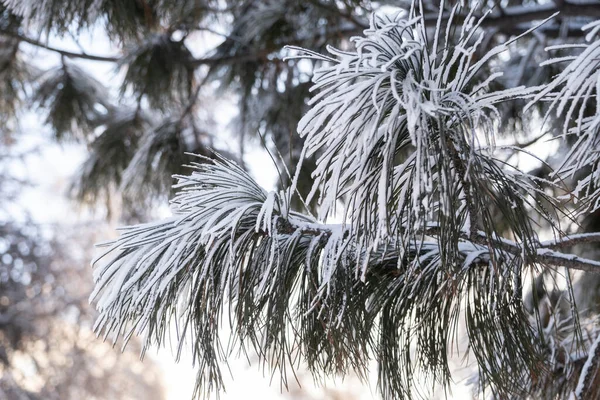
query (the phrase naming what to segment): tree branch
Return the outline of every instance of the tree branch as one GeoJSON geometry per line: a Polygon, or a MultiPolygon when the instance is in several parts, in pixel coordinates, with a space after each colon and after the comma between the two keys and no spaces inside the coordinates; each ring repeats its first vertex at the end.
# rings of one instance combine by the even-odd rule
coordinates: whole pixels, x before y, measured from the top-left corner
{"type": "MultiPolygon", "coordinates": [[[[524,23],[545,19],[557,12],[560,12],[559,16],[582,17],[595,17],[600,18],[600,2],[596,0],[587,0],[580,2],[564,2],[534,7],[511,7],[503,8],[503,13],[494,16],[490,16],[483,20],[482,27],[495,28],[494,33],[502,33],[510,35],[520,35],[530,27],[518,26],[524,23]]],[[[245,53],[214,57],[198,58],[191,62],[196,66],[205,65],[212,66],[220,64],[230,64],[247,61],[266,60],[269,55],[278,51],[282,48],[277,46],[271,48],[245,53]]],[[[328,35],[347,35],[359,34],[366,26],[353,23],[348,23],[334,31],[327,32],[328,35]]],[[[306,41],[313,40],[322,35],[320,31],[311,37],[299,38],[288,38],[281,41],[285,44],[290,45],[301,44],[306,41]]],[[[551,26],[544,26],[539,29],[549,36],[557,36],[561,31],[559,27],[551,26]]],[[[429,14],[424,16],[425,23],[429,26],[435,26],[439,14],[429,14]]],[[[581,28],[570,28],[566,30],[567,36],[583,36],[581,28]]],[[[465,15],[454,15],[454,23],[462,23],[466,17],[465,15]]],[[[442,16],[443,22],[447,22],[449,17],[448,12],[442,16]]]]}
{"type": "Polygon", "coordinates": [[[563,253],[550,250],[551,249],[537,249],[537,256],[535,261],[540,262],[543,264],[548,264],[589,272],[600,274],[600,262],[593,260],[580,257],[576,255],[563,253]]]}
{"type": "MultiPolygon", "coordinates": [[[[600,261],[593,260],[581,257],[575,254],[553,251],[554,248],[568,247],[582,243],[591,243],[600,242],[600,232],[594,233],[577,234],[566,236],[560,239],[540,242],[536,251],[537,255],[534,260],[526,260],[526,262],[534,262],[551,265],[600,274],[600,261]]],[[[310,224],[297,224],[293,222],[286,221],[285,225],[280,225],[280,233],[291,234],[297,229],[303,234],[311,236],[315,236],[322,235],[324,240],[330,236],[334,230],[343,229],[344,225],[334,224],[336,225],[314,223],[310,224]]],[[[495,238],[491,240],[493,246],[507,253],[517,256],[521,256],[522,252],[521,246],[516,242],[503,238],[495,238]]],[[[489,248],[488,238],[483,231],[479,231],[475,237],[468,237],[465,235],[464,240],[489,248]]],[[[424,233],[425,236],[437,237],[438,232],[438,227],[430,227],[424,233]]]]}
{"type": "Polygon", "coordinates": [[[213,66],[223,64],[234,64],[240,62],[255,61],[262,60],[266,60],[269,55],[279,50],[280,49],[265,49],[252,52],[239,54],[227,55],[211,57],[198,58],[191,61],[191,64],[196,67],[204,65],[209,66],[213,66]]]}
{"type": "MultiPolygon", "coordinates": [[[[519,24],[546,19],[558,11],[560,16],[600,18],[600,2],[597,0],[585,0],[583,1],[561,1],[532,7],[526,6],[516,6],[503,8],[501,13],[487,17],[482,23],[482,27],[493,27],[502,30],[506,29],[511,30],[519,24]]],[[[425,23],[436,23],[438,16],[437,14],[429,14],[424,16],[425,23]]],[[[454,22],[459,24],[465,21],[465,15],[455,15],[454,22]]],[[[450,13],[443,14],[443,22],[447,22],[450,13]]]]}
{"type": "MultiPolygon", "coordinates": [[[[600,18],[600,2],[596,0],[587,0],[579,2],[572,2],[562,1],[534,7],[512,7],[502,8],[503,12],[496,15],[487,17],[482,23],[482,27],[496,28],[497,32],[508,34],[520,34],[526,29],[521,29],[518,25],[547,18],[555,13],[560,11],[560,16],[600,18]]],[[[192,65],[197,66],[206,65],[210,66],[257,60],[267,60],[267,56],[281,49],[277,47],[241,54],[236,54],[223,56],[199,58],[192,61],[192,65]]],[[[38,47],[72,58],[77,58],[103,62],[117,62],[121,57],[113,56],[100,56],[83,52],[79,53],[60,49],[11,31],[0,30],[0,35],[9,36],[38,47]]],[[[335,34],[348,35],[360,33],[365,27],[355,21],[346,25],[335,31],[327,34],[335,34]]],[[[425,23],[433,26],[437,22],[438,14],[429,14],[424,16],[425,23]]],[[[285,44],[299,43],[319,37],[323,33],[317,32],[313,37],[291,40],[287,40],[285,44]]],[[[569,36],[582,35],[581,29],[568,29],[569,36]]],[[[558,32],[556,27],[543,27],[544,32],[550,34],[558,32]]],[[[465,19],[465,15],[454,15],[454,23],[461,23],[465,19]]],[[[450,14],[446,13],[442,17],[443,22],[447,22],[450,14]]]]}
{"type": "Polygon", "coordinates": [[[78,53],[60,49],[40,42],[17,33],[5,30],[0,30],[0,35],[8,36],[38,47],[60,54],[67,57],[74,58],[78,58],[104,62],[115,62],[119,60],[119,57],[109,56],[100,56],[91,54],[83,53],[78,53]]]}
{"type": "MultiPolygon", "coordinates": [[[[102,56],[85,53],[79,53],[61,49],[55,47],[16,33],[4,30],[0,30],[0,35],[8,36],[29,44],[46,50],[51,51],[66,57],[84,59],[103,62],[118,62],[121,58],[117,56],[102,56]]],[[[196,67],[204,65],[211,66],[222,64],[231,64],[241,62],[267,59],[267,56],[279,50],[280,49],[265,49],[249,53],[192,59],[191,64],[196,67]]]]}
{"type": "Polygon", "coordinates": [[[600,242],[600,232],[595,232],[593,233],[587,233],[568,235],[563,237],[559,239],[546,241],[540,243],[540,247],[545,248],[552,249],[566,247],[570,247],[578,244],[587,243],[595,243],[600,242]]]}

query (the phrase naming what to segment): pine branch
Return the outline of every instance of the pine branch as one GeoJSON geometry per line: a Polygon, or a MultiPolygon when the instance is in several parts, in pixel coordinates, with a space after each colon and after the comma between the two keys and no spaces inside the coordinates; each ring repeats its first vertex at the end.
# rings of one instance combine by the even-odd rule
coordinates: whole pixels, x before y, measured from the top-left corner
{"type": "MultiPolygon", "coordinates": [[[[490,386],[496,398],[525,395],[532,386],[531,370],[544,374],[547,356],[540,317],[532,323],[523,305],[525,269],[539,266],[551,272],[558,267],[600,273],[600,262],[555,250],[581,243],[600,242],[600,233],[563,237],[556,217],[565,205],[547,193],[538,178],[518,170],[496,156],[498,105],[545,92],[533,87],[495,90],[492,84],[502,73],[487,74],[492,58],[507,50],[510,43],[501,44],[480,55],[487,18],[469,18],[458,4],[448,14],[438,13],[434,32],[419,8],[410,18],[373,17],[363,37],[354,38],[356,51],[329,49],[331,57],[305,50],[303,55],[324,65],[314,73],[316,94],[298,130],[306,140],[301,159],[317,155],[314,189],[309,197],[318,197],[319,221],[326,221],[343,202],[343,225],[322,224],[314,218],[291,211],[290,201],[298,177],[287,190],[266,192],[239,166],[222,158],[206,164],[193,163],[191,176],[176,176],[178,193],[172,202],[174,218],[125,228],[94,263],[95,297],[100,315],[95,329],[116,340],[144,333],[147,346],[165,343],[169,324],[176,319],[179,350],[191,334],[196,360],[200,366],[197,388],[219,390],[223,384],[218,363],[236,349],[223,350],[218,331],[228,313],[237,347],[253,346],[262,361],[284,374],[299,356],[317,376],[365,370],[372,356],[380,367],[378,387],[385,398],[412,398],[415,368],[445,386],[451,379],[449,353],[463,315],[470,349],[475,355],[483,386],[490,386]],[[559,238],[540,243],[537,233],[541,221],[559,238]]],[[[122,180],[132,182],[164,160],[156,159],[168,141],[178,154],[183,146],[179,121],[172,120],[144,141],[122,180]]],[[[549,5],[523,10],[508,8],[492,18],[501,28],[507,18],[537,18],[546,15],[549,5]]],[[[228,53],[226,45],[222,54],[203,60],[210,66],[252,55],[228,53]]],[[[192,92],[184,116],[194,105],[192,92]]],[[[561,2],[551,7],[565,8],[571,3],[561,2]]],[[[576,314],[571,325],[578,329],[576,314]]],[[[260,55],[269,58],[268,48],[260,55]]]]}
{"type": "MultiPolygon", "coordinates": [[[[590,0],[579,2],[562,2],[562,4],[551,4],[532,7],[508,7],[503,9],[503,14],[487,17],[482,24],[482,27],[496,28],[498,32],[503,32],[513,34],[520,34],[525,28],[514,28],[519,24],[547,18],[557,12],[562,16],[581,17],[600,17],[600,9],[596,0],[590,0]]],[[[101,56],[82,52],[78,53],[57,48],[9,30],[0,30],[0,34],[12,37],[44,49],[58,53],[66,57],[85,59],[103,62],[117,62],[121,58],[117,56],[101,56]]],[[[268,55],[278,51],[280,47],[275,47],[269,49],[248,53],[224,56],[196,58],[192,63],[197,66],[206,65],[210,66],[257,60],[268,61],[268,55]]],[[[335,36],[342,35],[346,36],[360,33],[366,26],[352,17],[352,23],[341,28],[328,33],[335,36]]],[[[429,14],[424,16],[425,23],[429,26],[437,22],[438,14],[429,14]]],[[[288,45],[299,44],[310,39],[304,38],[295,40],[288,38],[280,42],[288,45]]],[[[464,22],[465,16],[457,15],[453,17],[456,24],[464,22]]],[[[569,36],[582,34],[579,29],[569,30],[569,36]]],[[[442,22],[447,22],[449,15],[445,14],[442,22]]],[[[319,33],[310,40],[323,35],[319,33]]],[[[345,18],[350,18],[349,15],[341,14],[345,18]]],[[[554,28],[542,28],[547,29],[554,30],[554,28]]]]}
{"type": "MultiPolygon", "coordinates": [[[[108,206],[108,211],[110,215],[110,196],[112,191],[119,187],[122,181],[122,175],[134,156],[140,137],[150,128],[148,120],[138,112],[134,110],[120,109],[109,114],[103,130],[90,145],[90,152],[86,160],[81,166],[77,175],[71,184],[70,192],[79,202],[95,203],[101,200],[105,200],[108,206]]],[[[126,201],[130,199],[126,197],[124,207],[132,207],[126,201]]]]}
{"type": "Polygon", "coordinates": [[[593,260],[584,258],[571,254],[567,254],[545,249],[538,249],[537,254],[536,261],[543,265],[550,265],[566,267],[566,268],[571,269],[579,270],[587,272],[600,273],[600,262],[593,260]]]}
{"type": "MultiPolygon", "coordinates": [[[[554,268],[561,267],[600,274],[600,262],[584,258],[574,254],[553,251],[554,248],[569,247],[583,243],[600,243],[600,233],[585,233],[566,236],[561,239],[540,242],[536,251],[537,257],[525,260],[524,264],[537,263],[544,267],[554,268]]],[[[314,222],[309,224],[296,225],[292,222],[279,220],[279,234],[290,235],[296,232],[311,236],[317,236],[327,239],[335,232],[341,229],[348,233],[353,230],[351,226],[342,224],[323,224],[314,222]]],[[[523,252],[522,246],[511,240],[504,238],[495,238],[490,241],[484,232],[480,231],[474,236],[464,231],[461,236],[465,243],[471,242],[480,246],[490,253],[498,249],[502,250],[515,257],[521,257],[523,252]]],[[[419,234],[431,238],[432,243],[439,243],[441,239],[439,235],[440,231],[438,227],[429,227],[419,234]]],[[[398,263],[399,254],[394,255],[394,251],[388,251],[386,262],[398,263]]]]}
{"type": "Polygon", "coordinates": [[[549,46],[546,51],[566,50],[571,54],[565,57],[551,58],[541,65],[546,66],[568,61],[568,65],[536,94],[525,109],[542,101],[549,101],[549,106],[546,113],[546,118],[555,113],[563,119],[563,136],[572,138],[573,142],[556,173],[557,178],[563,180],[574,179],[577,174],[583,174],[583,177],[578,177],[576,187],[571,194],[579,203],[579,214],[590,214],[600,207],[600,190],[598,190],[600,179],[599,163],[600,159],[600,110],[598,104],[600,73],[600,19],[585,25],[582,29],[586,34],[586,44],[549,46]],[[573,50],[580,52],[572,55],[573,50]]]}
{"type": "Polygon", "coordinates": [[[589,387],[596,379],[598,372],[600,357],[600,333],[595,339],[589,350],[587,359],[582,369],[580,376],[574,395],[575,399],[579,400],[586,399],[590,399],[598,395],[597,391],[598,391],[597,387],[589,387]]]}
{"type": "MultiPolygon", "coordinates": [[[[469,336],[479,357],[488,362],[504,352],[497,350],[502,343],[515,351],[517,342],[507,343],[509,333],[523,347],[533,339],[525,340],[519,326],[524,317],[498,318],[498,313],[519,313],[520,306],[509,312],[519,297],[506,298],[507,290],[520,294],[522,287],[507,288],[511,283],[520,282],[521,267],[529,263],[540,263],[550,268],[558,266],[600,272],[600,263],[543,248],[537,249],[536,258],[525,259],[521,244],[502,238],[491,239],[481,231],[474,242],[469,240],[467,231],[457,245],[459,256],[452,275],[446,277],[441,259],[444,238],[436,225],[420,234],[421,239],[402,245],[393,239],[366,253],[351,240],[352,227],[319,223],[307,217],[289,211],[285,193],[265,192],[241,168],[226,160],[218,160],[211,164],[195,164],[192,176],[178,176],[180,193],[173,201],[175,217],[164,221],[125,228],[117,241],[107,244],[110,249],[95,261],[96,297],[101,315],[95,328],[115,340],[122,335],[126,340],[134,333],[147,333],[146,346],[165,341],[165,328],[174,317],[184,329],[176,334],[181,346],[189,330],[194,331],[198,361],[201,366],[198,385],[222,385],[218,365],[218,317],[226,306],[235,316],[235,333],[241,341],[250,341],[260,355],[281,354],[276,363],[281,366],[290,355],[286,338],[288,318],[301,318],[294,323],[304,327],[297,338],[314,371],[344,371],[351,366],[360,371],[365,365],[370,331],[381,312],[381,321],[397,318],[411,318],[413,307],[426,307],[418,315],[436,315],[437,307],[454,307],[444,296],[459,296],[463,289],[488,306],[496,308],[487,318],[479,308],[471,311],[469,336]],[[480,338],[486,333],[479,324],[501,324],[495,328],[504,331],[502,338],[480,338]],[[497,298],[483,300],[477,297],[490,295],[492,288],[499,291],[497,298]],[[500,269],[503,277],[488,287],[487,283],[500,269]],[[313,354],[315,346],[321,348],[325,360],[313,354]],[[331,365],[333,355],[338,359],[344,353],[342,364],[331,365]],[[290,295],[298,285],[303,288],[298,298],[290,295]],[[400,309],[387,311],[386,304],[397,304],[400,309]],[[183,307],[176,313],[175,304],[183,307]],[[345,342],[349,334],[353,341],[345,342]],[[334,343],[346,343],[340,348],[334,343]]],[[[437,318],[422,322],[423,333],[429,335],[443,328],[443,336],[434,338],[428,353],[416,352],[443,366],[449,323],[437,318]]],[[[410,382],[410,375],[398,377],[396,368],[384,365],[395,362],[393,356],[378,354],[379,363],[393,369],[382,378],[392,393],[397,393],[410,382]]],[[[513,363],[515,368],[529,356],[510,352],[490,373],[513,363]]],[[[504,375],[503,384],[515,391],[519,384],[516,375],[509,382],[504,375]]],[[[387,335],[397,327],[398,321],[384,328],[387,335]]],[[[381,344],[385,348],[399,344],[381,344]]]]}
{"type": "Polygon", "coordinates": [[[588,243],[595,243],[600,242],[600,233],[583,233],[581,234],[571,234],[554,240],[544,241],[540,243],[540,248],[545,248],[552,249],[564,247],[571,247],[579,244],[588,243]]]}
{"type": "Polygon", "coordinates": [[[61,49],[48,45],[36,40],[22,35],[10,30],[0,30],[0,35],[8,36],[14,38],[32,45],[38,47],[54,52],[66,57],[73,58],[77,58],[103,62],[115,62],[119,60],[119,57],[111,56],[102,56],[85,53],[78,53],[65,50],[61,49]]]}
{"type": "MultiPolygon", "coordinates": [[[[280,50],[280,46],[271,48],[242,54],[228,55],[213,57],[209,56],[192,59],[190,63],[196,67],[205,66],[212,66],[237,63],[249,61],[280,62],[280,58],[272,60],[267,57],[276,51],[280,50]]],[[[55,47],[13,32],[5,30],[0,30],[0,35],[5,35],[22,41],[32,45],[46,50],[51,51],[66,57],[84,59],[103,62],[119,62],[123,57],[115,56],[102,56],[80,52],[79,53],[61,49],[55,47]]],[[[347,31],[350,32],[354,31],[354,28],[347,31]]]]}
{"type": "MultiPolygon", "coordinates": [[[[286,342],[288,318],[301,318],[304,332],[299,336],[306,355],[321,345],[324,359],[310,355],[312,367],[318,370],[344,371],[350,366],[360,370],[368,360],[361,340],[368,341],[376,317],[389,299],[380,298],[377,289],[383,280],[389,281],[390,289],[400,283],[407,286],[390,299],[404,303],[417,292],[429,293],[429,287],[440,275],[439,243],[432,241],[410,244],[400,257],[389,252],[395,247],[383,246],[366,257],[349,242],[348,231],[339,226],[322,226],[303,216],[289,212],[284,195],[264,192],[244,171],[230,162],[218,161],[214,164],[195,164],[196,171],[190,177],[181,177],[178,186],[182,191],[173,201],[176,217],[169,220],[124,229],[121,238],[111,244],[106,256],[110,256],[107,265],[96,261],[96,296],[101,314],[96,328],[115,339],[121,335],[127,339],[133,333],[148,332],[148,345],[155,342],[162,343],[166,326],[172,317],[180,319],[180,326],[187,327],[176,337],[183,344],[186,328],[195,332],[198,361],[202,366],[198,383],[221,385],[216,359],[218,318],[224,307],[233,307],[237,316],[236,331],[241,340],[250,340],[260,354],[283,354],[277,363],[282,366],[289,355],[286,342]],[[364,259],[369,265],[365,293],[356,275],[364,259]],[[295,304],[292,287],[304,286],[291,315],[287,308],[295,304]],[[182,301],[187,304],[176,315],[168,310],[182,301]],[[346,342],[346,338],[355,335],[357,329],[366,331],[356,336],[358,343],[346,342]],[[333,354],[342,363],[331,366],[333,354]],[[360,311],[369,302],[373,309],[360,311]]],[[[488,251],[482,247],[465,242],[458,245],[462,256],[462,274],[485,274],[490,263],[485,258],[488,251]]],[[[409,316],[415,303],[405,303],[408,313],[394,313],[409,316]]],[[[436,357],[447,357],[433,349],[436,357]]]]}
{"type": "Polygon", "coordinates": [[[87,140],[93,136],[92,132],[95,127],[101,125],[108,111],[112,110],[112,106],[108,101],[108,91],[101,83],[89,75],[81,68],[63,60],[63,64],[44,73],[39,79],[39,83],[33,96],[33,102],[42,108],[46,108],[48,113],[46,122],[52,126],[57,140],[68,139],[87,140]]]}
{"type": "Polygon", "coordinates": [[[183,41],[174,41],[169,34],[158,34],[149,36],[141,43],[132,48],[119,62],[119,66],[124,66],[128,69],[120,89],[123,96],[127,90],[131,89],[139,101],[143,98],[147,100],[152,108],[160,110],[168,110],[174,106],[182,107],[191,94],[195,79],[194,74],[194,68],[191,63],[193,57],[183,41]]]}
{"type": "MultiPolygon", "coordinates": [[[[501,32],[505,30],[512,31],[514,27],[524,23],[530,23],[546,19],[558,12],[560,17],[575,17],[600,18],[600,2],[597,0],[584,0],[580,1],[564,1],[532,6],[520,6],[504,7],[501,12],[496,15],[488,16],[482,23],[482,28],[494,28],[501,32]]],[[[439,15],[433,14],[423,16],[427,24],[435,24],[439,15]]],[[[465,15],[457,15],[453,17],[455,23],[462,24],[465,20],[465,15]]],[[[449,18],[449,14],[445,13],[442,20],[445,24],[449,18]]]]}
{"type": "MultiPolygon", "coordinates": [[[[524,264],[536,263],[552,269],[556,267],[565,267],[571,269],[600,274],[600,262],[595,260],[587,259],[574,254],[554,251],[552,249],[563,247],[569,247],[583,243],[595,243],[600,242],[600,233],[586,233],[566,236],[561,239],[540,242],[536,248],[534,257],[523,260],[524,264]]],[[[497,237],[490,240],[484,232],[480,231],[474,236],[465,232],[462,236],[463,240],[472,242],[487,248],[489,252],[500,249],[516,257],[521,257],[523,253],[523,249],[521,245],[509,239],[497,237]]],[[[423,232],[424,235],[431,236],[440,241],[439,232],[439,228],[429,228],[423,232]]]]}
{"type": "Polygon", "coordinates": [[[311,108],[299,123],[298,132],[305,140],[304,155],[310,156],[319,152],[310,199],[319,191],[319,219],[325,220],[341,198],[348,202],[344,213],[352,225],[354,238],[367,249],[389,236],[398,237],[401,242],[408,243],[434,221],[438,224],[442,241],[449,247],[443,252],[446,265],[454,265],[457,254],[454,247],[464,229],[471,232],[484,231],[490,240],[502,235],[489,211],[491,205],[501,211],[515,237],[522,238],[525,253],[535,256],[535,246],[524,238],[536,237],[526,205],[530,205],[545,220],[552,224],[552,216],[543,208],[529,200],[529,196],[556,204],[529,175],[500,168],[502,162],[481,147],[479,142],[493,143],[497,135],[492,116],[499,114],[496,105],[529,95],[532,91],[521,87],[497,92],[489,90],[490,85],[501,73],[493,74],[476,86],[473,81],[486,62],[508,48],[502,44],[492,49],[475,63],[472,58],[483,40],[483,34],[472,40],[484,18],[463,27],[458,39],[438,32],[432,48],[425,46],[431,39],[420,18],[396,19],[385,17],[372,17],[370,29],[365,31],[365,37],[353,38],[357,51],[343,51],[330,48],[331,57],[305,51],[303,57],[322,61],[325,65],[315,71],[314,82],[317,93],[310,101],[311,108]]]}

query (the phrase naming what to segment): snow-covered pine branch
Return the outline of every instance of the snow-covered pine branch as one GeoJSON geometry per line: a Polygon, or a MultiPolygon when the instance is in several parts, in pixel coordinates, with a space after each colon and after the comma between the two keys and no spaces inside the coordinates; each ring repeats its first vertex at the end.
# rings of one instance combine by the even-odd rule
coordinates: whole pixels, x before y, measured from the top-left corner
{"type": "MultiPolygon", "coordinates": [[[[92,295],[101,314],[96,327],[114,340],[121,336],[127,340],[133,333],[146,335],[146,345],[164,342],[170,322],[176,321],[178,342],[182,345],[186,335],[191,335],[202,374],[199,384],[202,388],[222,386],[218,362],[220,358],[219,329],[224,312],[229,311],[234,319],[235,331],[240,338],[251,341],[261,354],[286,355],[279,362],[286,364],[290,344],[284,341],[289,327],[303,327],[299,338],[304,356],[309,356],[316,339],[325,353],[312,361],[315,370],[339,357],[339,351],[349,352],[342,365],[336,365],[336,369],[345,370],[350,366],[365,365],[368,359],[360,348],[368,345],[368,335],[364,336],[364,343],[331,346],[323,329],[342,338],[355,334],[358,327],[369,333],[384,302],[375,292],[372,298],[361,296],[362,289],[357,287],[353,264],[356,255],[347,255],[347,231],[340,226],[323,226],[288,211],[284,196],[263,191],[245,172],[231,162],[218,161],[213,164],[197,164],[191,176],[181,177],[177,186],[182,191],[173,201],[175,217],[166,221],[125,228],[118,240],[109,244],[108,251],[95,262],[96,291],[92,295]],[[346,311],[360,306],[364,319],[358,324],[356,310],[346,311]]],[[[422,290],[438,280],[439,252],[436,242],[425,242],[407,252],[409,263],[413,263],[413,288],[397,286],[399,273],[397,258],[384,251],[372,254],[371,261],[381,265],[372,276],[390,281],[390,290],[405,291],[404,307],[410,307],[411,290],[422,290]]],[[[465,272],[477,257],[488,253],[483,247],[464,243],[461,247],[465,257],[465,272]]]]}
{"type": "Polygon", "coordinates": [[[311,101],[312,107],[299,123],[299,134],[306,138],[304,156],[318,155],[313,189],[309,197],[319,195],[319,219],[327,219],[342,198],[348,202],[343,212],[358,246],[367,250],[373,249],[392,238],[403,244],[409,243],[428,225],[435,222],[441,229],[440,246],[447,246],[443,253],[444,265],[455,265],[455,245],[464,230],[473,234],[482,229],[491,238],[501,235],[491,214],[494,208],[500,211],[508,223],[509,228],[527,252],[533,254],[536,237],[527,209],[531,207],[538,216],[554,225],[554,216],[541,206],[540,201],[556,204],[531,177],[517,170],[503,167],[504,162],[495,156],[494,147],[498,133],[494,121],[498,114],[496,104],[531,95],[535,89],[519,87],[498,91],[490,90],[490,84],[503,73],[497,72],[482,79],[482,69],[493,57],[508,49],[509,43],[500,44],[484,54],[476,53],[486,35],[479,28],[487,16],[477,19],[470,13],[459,26],[451,22],[461,9],[458,5],[453,7],[446,26],[442,25],[443,15],[441,10],[435,32],[428,31],[419,13],[405,17],[399,14],[395,17],[373,15],[365,36],[352,38],[357,50],[348,52],[330,48],[331,57],[304,51],[304,57],[314,58],[329,64],[315,72],[313,90],[317,92],[311,101]]]}
{"type": "Polygon", "coordinates": [[[578,178],[578,182],[573,193],[574,197],[579,203],[580,212],[587,214],[600,208],[600,108],[597,103],[600,92],[600,19],[583,27],[586,43],[577,45],[560,45],[548,47],[548,51],[562,50],[566,51],[581,50],[577,56],[561,57],[549,60],[547,64],[571,60],[564,70],[549,83],[534,97],[530,105],[541,100],[546,100],[550,102],[547,118],[552,114],[564,120],[563,125],[564,138],[575,141],[557,171],[558,179],[578,178]]]}
{"type": "MultiPolygon", "coordinates": [[[[219,340],[219,331],[227,312],[238,340],[250,343],[263,357],[283,369],[296,354],[291,348],[294,342],[315,374],[365,368],[372,353],[383,368],[379,383],[389,396],[411,388],[412,371],[397,375],[415,337],[383,334],[373,343],[370,338],[379,330],[388,333],[416,317],[422,321],[412,328],[420,348],[415,363],[430,366],[432,374],[443,372],[447,363],[444,349],[453,334],[446,323],[454,327],[465,294],[474,302],[467,311],[470,318],[469,338],[490,341],[492,348],[476,347],[476,354],[482,363],[494,363],[492,370],[512,365],[515,371],[523,371],[530,345],[522,341],[527,332],[517,299],[520,294],[521,250],[515,242],[503,240],[493,249],[462,239],[457,244],[460,261],[451,277],[444,272],[437,228],[429,228],[420,242],[413,241],[400,255],[394,243],[387,243],[366,255],[353,246],[349,229],[341,225],[324,225],[290,211],[286,203],[287,195],[262,190],[248,174],[232,162],[219,160],[212,163],[195,164],[191,176],[179,176],[179,193],[173,201],[174,217],[164,221],[124,228],[116,241],[105,244],[109,249],[94,261],[96,289],[92,295],[101,314],[95,328],[114,341],[121,337],[126,341],[134,334],[145,336],[145,346],[165,344],[173,321],[177,328],[175,334],[179,350],[190,337],[200,368],[198,388],[221,389],[222,381],[218,362],[230,355],[221,353],[223,345],[219,340]],[[483,337],[478,324],[493,324],[505,338],[483,337]],[[366,258],[368,267],[363,283],[356,273],[356,265],[366,258]],[[495,304],[494,312],[483,315],[475,304],[495,304]],[[401,355],[384,352],[388,345],[406,349],[401,355]],[[510,353],[510,359],[497,359],[498,345],[510,353]],[[500,310],[511,317],[500,320],[493,315],[500,310]],[[491,253],[503,261],[502,266],[492,262],[491,253]],[[318,356],[314,354],[315,345],[322,350],[318,356]]],[[[557,259],[574,260],[574,256],[551,253],[557,259]]],[[[484,243],[486,235],[480,231],[477,240],[484,243]]],[[[552,252],[539,249],[540,258],[552,252]]]]}
{"type": "Polygon", "coordinates": [[[89,139],[91,131],[100,124],[111,106],[107,100],[107,89],[98,81],[85,72],[82,68],[63,60],[62,65],[46,72],[40,76],[33,99],[33,103],[40,108],[48,108],[46,122],[52,127],[57,140],[75,140],[84,141],[89,139]]]}
{"type": "Polygon", "coordinates": [[[526,266],[565,267],[598,271],[600,262],[556,251],[570,239],[539,242],[534,223],[543,219],[559,239],[564,236],[555,216],[562,206],[538,184],[540,180],[513,167],[495,155],[497,104],[519,98],[531,97],[538,90],[519,87],[494,92],[490,85],[501,73],[482,76],[484,66],[509,46],[506,42],[481,55],[476,51],[485,38],[479,28],[483,21],[470,15],[454,25],[452,17],[462,10],[456,5],[447,17],[442,7],[434,33],[426,28],[419,10],[412,11],[408,19],[374,15],[364,37],[353,38],[357,51],[330,50],[332,57],[309,52],[304,55],[328,63],[314,75],[316,94],[311,109],[301,122],[298,131],[306,140],[302,157],[318,156],[312,196],[318,196],[318,220],[293,212],[289,203],[297,179],[287,191],[266,193],[241,167],[223,159],[195,165],[191,176],[179,176],[178,195],[172,200],[174,217],[165,221],[124,228],[121,234],[95,262],[96,299],[100,313],[96,329],[113,340],[143,333],[147,345],[164,343],[173,321],[179,350],[189,337],[200,369],[197,389],[205,392],[223,387],[219,363],[240,347],[252,346],[262,361],[283,374],[303,359],[316,377],[351,371],[363,374],[371,357],[378,361],[378,387],[385,398],[412,397],[415,371],[446,386],[451,378],[448,348],[456,337],[460,315],[465,315],[469,346],[476,359],[482,383],[500,396],[525,392],[533,384],[529,373],[540,369],[546,346],[523,309],[523,273],[526,266]],[[232,326],[235,347],[225,350],[219,338],[219,328],[228,321],[232,326]],[[323,224],[338,206],[343,208],[344,222],[339,225],[323,224]]]}

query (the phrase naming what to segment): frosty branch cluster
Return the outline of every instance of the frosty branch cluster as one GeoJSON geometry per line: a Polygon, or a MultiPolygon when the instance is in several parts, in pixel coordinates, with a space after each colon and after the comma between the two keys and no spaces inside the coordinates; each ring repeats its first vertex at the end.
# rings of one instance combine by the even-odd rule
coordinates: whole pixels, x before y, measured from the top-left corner
{"type": "MultiPolygon", "coordinates": [[[[449,354],[463,315],[470,349],[478,364],[480,386],[500,395],[534,393],[558,368],[574,368],[578,358],[565,350],[566,339],[549,339],[538,314],[528,315],[523,303],[527,274],[537,269],[600,272],[600,262],[567,251],[577,245],[600,242],[600,234],[567,234],[563,222],[598,209],[598,141],[600,114],[594,102],[599,91],[599,22],[584,26],[586,43],[546,49],[571,53],[545,64],[566,63],[564,70],[545,86],[497,88],[502,72],[485,73],[485,68],[529,31],[478,54],[485,37],[486,16],[476,17],[473,10],[441,5],[434,29],[428,26],[422,9],[415,6],[404,16],[373,15],[363,36],[353,38],[354,50],[329,49],[329,56],[292,47],[299,57],[316,60],[323,65],[314,75],[310,109],[298,124],[298,133],[305,140],[300,161],[290,187],[266,193],[239,165],[221,158],[209,163],[194,163],[192,175],[178,176],[172,219],[125,228],[95,263],[96,290],[93,295],[101,314],[96,328],[113,340],[145,334],[147,345],[164,343],[173,321],[180,350],[189,337],[200,369],[197,391],[222,388],[220,364],[239,348],[250,348],[286,381],[285,371],[305,362],[316,377],[354,370],[362,376],[372,358],[379,364],[378,387],[385,398],[413,397],[417,372],[447,386],[451,378],[449,354]],[[565,112],[564,135],[573,137],[570,158],[556,171],[554,180],[543,179],[508,163],[503,157],[498,124],[504,105],[518,101],[547,104],[548,116],[565,112]],[[304,205],[316,199],[316,217],[291,210],[303,160],[315,158],[314,183],[304,205]],[[221,324],[230,324],[234,338],[226,349],[219,339],[221,324]],[[539,371],[551,359],[547,378],[531,379],[531,371],[539,371]],[[556,239],[540,241],[537,226],[544,226],[556,239]],[[337,214],[344,221],[336,226],[324,222],[337,214]]],[[[599,365],[591,341],[588,363],[569,390],[582,397],[590,387],[589,370],[599,365]]],[[[538,27],[551,22],[555,15],[545,15],[538,27]]],[[[577,320],[569,333],[571,339],[580,330],[577,320]]]]}

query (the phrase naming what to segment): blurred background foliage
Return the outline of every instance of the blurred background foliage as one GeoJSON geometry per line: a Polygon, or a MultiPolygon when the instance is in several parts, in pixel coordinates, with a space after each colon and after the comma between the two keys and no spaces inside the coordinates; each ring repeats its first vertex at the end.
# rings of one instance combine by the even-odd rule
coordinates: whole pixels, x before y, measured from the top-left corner
{"type": "Polygon", "coordinates": [[[88,264],[92,252],[89,243],[96,241],[96,234],[103,231],[96,226],[80,226],[75,230],[66,231],[57,227],[43,226],[28,218],[17,221],[6,218],[4,207],[19,190],[10,190],[22,182],[12,182],[4,173],[0,179],[3,196],[0,201],[0,209],[3,217],[0,223],[0,398],[6,400],[119,399],[141,399],[160,400],[164,398],[158,368],[151,362],[141,363],[139,356],[141,349],[140,343],[136,340],[124,351],[98,339],[92,329],[97,314],[87,300],[93,285],[88,264]]]}

